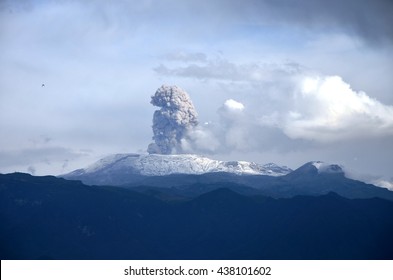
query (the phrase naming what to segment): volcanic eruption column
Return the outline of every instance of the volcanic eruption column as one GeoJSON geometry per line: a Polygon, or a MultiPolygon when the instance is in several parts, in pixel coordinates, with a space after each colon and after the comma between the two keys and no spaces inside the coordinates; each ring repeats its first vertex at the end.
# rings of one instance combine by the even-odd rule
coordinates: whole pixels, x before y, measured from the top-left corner
{"type": "Polygon", "coordinates": [[[154,143],[151,143],[148,147],[148,153],[153,154],[163,154],[182,153],[181,143],[182,139],[187,139],[187,132],[198,125],[197,114],[189,95],[183,90],[176,86],[170,86],[162,85],[151,98],[151,104],[161,108],[155,111],[153,117],[153,124],[152,126],[154,135],[153,137],[154,143]]]}

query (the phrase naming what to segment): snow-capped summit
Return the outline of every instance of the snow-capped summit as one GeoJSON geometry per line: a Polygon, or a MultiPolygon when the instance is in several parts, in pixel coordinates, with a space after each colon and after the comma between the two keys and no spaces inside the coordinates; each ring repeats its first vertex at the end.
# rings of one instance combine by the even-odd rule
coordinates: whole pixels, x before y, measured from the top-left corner
{"type": "Polygon", "coordinates": [[[76,170],[63,176],[65,177],[76,177],[84,175],[99,173],[102,174],[112,174],[117,173],[122,174],[131,174],[147,176],[158,176],[174,174],[200,174],[218,172],[222,172],[231,173],[239,175],[257,175],[280,176],[290,173],[292,170],[285,166],[281,166],[271,163],[263,165],[257,163],[242,161],[222,161],[210,159],[206,157],[189,154],[166,155],[156,154],[117,154],[108,156],[85,168],[76,170]]]}
{"type": "Polygon", "coordinates": [[[315,176],[321,174],[338,174],[344,176],[345,176],[345,173],[343,167],[339,165],[335,164],[331,164],[320,161],[312,161],[303,165],[292,172],[289,176],[294,177],[302,177],[307,175],[315,176]]]}
{"type": "Polygon", "coordinates": [[[310,163],[317,169],[317,170],[319,174],[322,173],[344,173],[343,167],[339,165],[335,164],[330,164],[320,161],[314,161],[310,163]]]}

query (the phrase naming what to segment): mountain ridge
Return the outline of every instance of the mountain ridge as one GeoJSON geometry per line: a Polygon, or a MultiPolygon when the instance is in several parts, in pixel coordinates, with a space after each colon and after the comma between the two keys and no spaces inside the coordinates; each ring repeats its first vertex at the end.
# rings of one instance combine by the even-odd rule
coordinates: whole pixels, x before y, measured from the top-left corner
{"type": "Polygon", "coordinates": [[[393,202],[379,198],[365,199],[348,199],[332,193],[320,196],[299,196],[277,199],[258,196],[245,196],[225,188],[219,188],[188,200],[174,202],[168,202],[121,187],[99,186],[88,186],[76,181],[70,181],[50,176],[37,177],[26,174],[16,173],[0,175],[0,259],[190,259],[374,259],[393,259],[393,202]]]}
{"type": "Polygon", "coordinates": [[[294,170],[273,164],[259,164],[240,161],[217,161],[195,155],[150,155],[128,154],[117,154],[106,157],[84,169],[80,169],[61,176],[61,177],[72,180],[79,180],[88,185],[113,185],[131,188],[143,193],[155,193],[159,196],[166,197],[177,196],[181,198],[193,197],[221,187],[228,187],[237,192],[244,194],[264,195],[277,198],[292,197],[298,195],[311,195],[316,196],[334,192],[346,198],[367,198],[378,197],[393,200],[393,192],[373,185],[347,178],[342,166],[335,164],[329,164],[319,161],[311,161],[294,170]]]}

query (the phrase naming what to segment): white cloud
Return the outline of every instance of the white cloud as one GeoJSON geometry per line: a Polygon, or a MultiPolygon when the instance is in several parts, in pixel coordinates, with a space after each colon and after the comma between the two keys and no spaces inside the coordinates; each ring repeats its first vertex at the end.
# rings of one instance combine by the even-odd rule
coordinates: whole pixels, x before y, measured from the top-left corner
{"type": "Polygon", "coordinates": [[[207,124],[197,126],[197,127],[189,131],[187,139],[182,139],[181,143],[182,149],[185,153],[205,153],[209,154],[217,152],[221,147],[220,141],[219,141],[214,128],[210,127],[211,125],[207,123],[207,124]]]}
{"type": "Polygon", "coordinates": [[[228,110],[233,111],[243,111],[244,109],[244,105],[241,103],[232,99],[229,99],[225,101],[224,105],[228,110]]]}
{"type": "Polygon", "coordinates": [[[226,153],[234,151],[248,151],[255,148],[255,138],[252,140],[256,126],[255,117],[248,114],[245,106],[240,102],[233,99],[227,99],[217,111],[219,118],[217,122],[208,122],[203,125],[198,126],[188,134],[189,141],[184,140],[183,145],[184,151],[196,153],[209,153],[213,154],[218,153],[226,153]]]}
{"type": "Polygon", "coordinates": [[[293,96],[290,100],[289,113],[283,112],[284,116],[279,125],[288,136],[295,139],[299,138],[320,141],[337,141],[345,139],[354,139],[358,137],[372,137],[388,135],[393,135],[393,106],[385,105],[375,99],[371,98],[364,92],[357,92],[351,89],[350,85],[343,81],[341,77],[335,76],[328,76],[324,77],[306,77],[300,80],[300,86],[298,90],[293,92],[293,96]]]}

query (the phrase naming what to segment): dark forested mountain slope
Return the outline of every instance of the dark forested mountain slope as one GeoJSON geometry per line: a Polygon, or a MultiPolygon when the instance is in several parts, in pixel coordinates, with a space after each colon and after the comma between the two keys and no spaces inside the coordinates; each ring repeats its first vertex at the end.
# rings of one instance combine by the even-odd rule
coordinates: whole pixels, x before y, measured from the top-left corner
{"type": "Polygon", "coordinates": [[[125,188],[98,186],[87,186],[77,181],[69,181],[53,177],[36,177],[19,173],[0,175],[0,259],[393,259],[393,202],[382,199],[346,199],[332,192],[322,196],[298,196],[278,199],[257,195],[243,195],[226,188],[220,188],[185,199],[172,199],[168,196],[160,200],[151,195],[141,194],[125,188]]]}

